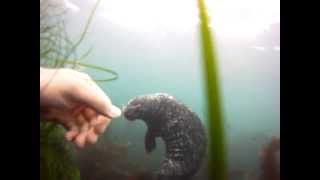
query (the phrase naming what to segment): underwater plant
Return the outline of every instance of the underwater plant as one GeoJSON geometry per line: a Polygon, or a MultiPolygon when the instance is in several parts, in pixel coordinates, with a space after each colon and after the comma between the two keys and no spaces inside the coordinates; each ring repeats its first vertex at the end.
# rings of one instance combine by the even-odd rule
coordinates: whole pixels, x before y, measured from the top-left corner
{"type": "MultiPolygon", "coordinates": [[[[67,10],[62,3],[65,1],[45,0],[40,0],[40,66],[53,68],[66,67],[76,69],[80,67],[85,67],[106,72],[114,75],[114,77],[94,81],[105,82],[117,79],[118,75],[116,72],[106,68],[78,62],[88,57],[92,50],[91,48],[80,56],[78,56],[77,50],[78,46],[82,43],[86,34],[100,0],[96,2],[85,25],[85,27],[77,41],[72,41],[68,35],[63,17],[67,10]]],[[[80,180],[80,172],[78,167],[73,158],[74,152],[73,146],[64,140],[64,128],[59,125],[45,121],[40,121],[40,180],[80,180]]]]}
{"type": "MultiPolygon", "coordinates": [[[[55,180],[59,179],[64,180],[80,180],[80,172],[72,158],[72,148],[64,140],[64,135],[63,137],[64,130],[61,126],[45,121],[40,121],[40,180],[55,180]]],[[[61,42],[66,42],[65,46],[70,44],[68,37],[65,33],[65,27],[63,22],[60,18],[67,10],[60,4],[51,0],[40,0],[40,66],[51,67],[57,67],[56,59],[63,55],[65,49],[61,42]]]]}
{"type": "MultiPolygon", "coordinates": [[[[40,65],[47,67],[58,67],[63,66],[63,64],[59,65],[57,61],[62,58],[67,56],[71,52],[70,50],[72,46],[72,41],[70,40],[66,30],[65,22],[63,21],[63,17],[67,10],[62,3],[62,1],[45,0],[41,0],[40,3],[40,65]]],[[[77,55],[74,52],[73,55],[77,55]]]]}
{"type": "Polygon", "coordinates": [[[102,180],[106,179],[129,180],[140,180],[144,179],[151,180],[151,173],[147,172],[146,167],[144,167],[135,162],[129,160],[128,155],[128,144],[114,143],[111,139],[107,138],[103,141],[100,141],[95,145],[76,152],[76,157],[81,173],[81,180],[102,180]]]}
{"type": "Polygon", "coordinates": [[[107,73],[114,76],[110,78],[98,79],[94,79],[95,82],[106,82],[115,80],[118,78],[118,74],[114,71],[110,69],[103,67],[91,64],[80,62],[83,60],[92,52],[92,47],[88,50],[79,57],[78,56],[77,49],[83,41],[87,33],[95,12],[101,0],[97,0],[93,8],[85,25],[84,29],[81,33],[78,40],[74,41],[71,40],[66,30],[66,26],[64,21],[63,16],[66,10],[61,4],[56,4],[51,0],[41,0],[40,3],[40,65],[47,67],[65,67],[68,65],[69,68],[76,69],[82,67],[84,67],[107,73]]]}
{"type": "Polygon", "coordinates": [[[280,153],[280,138],[276,137],[273,137],[269,143],[262,149],[261,154],[261,171],[262,171],[261,175],[260,180],[280,180],[280,168],[278,160],[279,160],[279,157],[277,157],[277,153],[280,153]]]}
{"type": "Polygon", "coordinates": [[[205,0],[198,0],[198,5],[200,20],[200,30],[202,50],[203,61],[202,63],[203,67],[207,99],[207,113],[209,136],[209,175],[210,179],[217,180],[226,180],[227,178],[226,152],[225,148],[224,125],[220,93],[219,74],[216,55],[212,33],[209,24],[210,20],[206,9],[205,0]]]}
{"type": "Polygon", "coordinates": [[[80,172],[73,159],[73,155],[74,151],[72,147],[64,141],[64,132],[63,128],[51,123],[41,123],[40,126],[40,179],[43,180],[80,180],[80,172]]]}

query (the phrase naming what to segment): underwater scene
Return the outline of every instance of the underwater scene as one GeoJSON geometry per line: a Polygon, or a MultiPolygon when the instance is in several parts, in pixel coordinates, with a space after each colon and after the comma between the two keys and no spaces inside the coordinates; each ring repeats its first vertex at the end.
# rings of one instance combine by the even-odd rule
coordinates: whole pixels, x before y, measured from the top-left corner
{"type": "MultiPolygon", "coordinates": [[[[182,178],[167,178],[172,180],[183,179],[197,180],[210,179],[209,153],[216,150],[208,148],[212,134],[210,123],[208,106],[209,102],[206,87],[210,87],[210,78],[205,78],[203,58],[212,56],[203,56],[203,37],[211,37],[214,50],[220,99],[223,135],[226,176],[228,180],[280,180],[280,0],[204,0],[210,20],[208,23],[209,31],[201,30],[200,24],[206,22],[199,15],[198,0],[46,0],[40,0],[40,22],[41,66],[58,67],[66,66],[90,74],[110,98],[113,104],[122,108],[122,115],[112,121],[110,125],[99,138],[97,143],[80,149],[63,140],[63,128],[41,123],[41,139],[40,168],[42,180],[74,180],[153,180],[156,173],[167,169],[162,164],[168,156],[167,148],[183,142],[165,137],[145,140],[146,134],[154,134],[155,128],[149,128],[148,124],[139,117],[134,121],[130,120],[129,106],[133,98],[144,95],[158,95],[162,97],[168,96],[183,104],[184,108],[179,110],[181,104],[170,105],[162,111],[157,112],[157,118],[168,112],[169,107],[177,108],[173,116],[182,113],[179,117],[190,120],[173,131],[174,135],[185,132],[197,137],[194,141],[195,145],[184,151],[179,158],[187,162],[187,167],[196,166],[182,178]],[[52,36],[44,36],[51,30],[58,35],[51,41],[60,41],[52,44],[44,42],[52,36]],[[199,147],[206,149],[201,156],[202,161],[196,162],[199,147]],[[47,46],[53,46],[60,52],[51,56],[47,46]],[[70,167],[64,164],[54,160],[58,155],[62,162],[70,162],[70,167]],[[148,154],[148,143],[155,143],[148,154]],[[210,32],[212,36],[200,36],[206,32],[210,32]],[[201,134],[201,123],[206,137],[201,134]],[[51,28],[51,24],[58,26],[60,28],[51,28]],[[43,20],[44,14],[51,17],[43,20]],[[63,26],[56,25],[61,21],[63,26]],[[54,129],[59,129],[49,135],[54,129]],[[200,125],[192,120],[199,121],[200,125]]],[[[147,108],[155,104],[151,101],[147,108]]],[[[184,142],[193,141],[184,138],[184,142]]],[[[179,167],[172,165],[173,169],[179,167]]]]}

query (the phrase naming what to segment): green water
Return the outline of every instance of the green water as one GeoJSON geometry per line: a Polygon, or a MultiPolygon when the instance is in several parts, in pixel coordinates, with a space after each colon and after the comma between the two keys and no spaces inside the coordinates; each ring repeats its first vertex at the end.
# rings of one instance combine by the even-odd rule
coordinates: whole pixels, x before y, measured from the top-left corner
{"type": "MultiPolygon", "coordinates": [[[[146,32],[132,31],[107,20],[97,16],[93,21],[83,45],[79,50],[93,47],[93,51],[84,62],[109,68],[119,73],[119,78],[115,81],[99,84],[117,106],[122,107],[132,98],[137,95],[160,92],[169,93],[187,105],[197,113],[205,125],[208,121],[205,117],[205,100],[201,68],[201,57],[199,33],[197,25],[185,32],[173,31],[160,31],[146,32]]],[[[256,41],[245,39],[230,39],[218,36],[217,41],[219,66],[221,75],[223,107],[226,120],[226,130],[229,171],[241,171],[259,173],[259,152],[264,144],[269,142],[272,136],[280,136],[280,52],[271,49],[259,50],[255,49],[256,41]]],[[[110,137],[115,143],[127,144],[129,160],[146,167],[149,171],[158,169],[164,156],[163,142],[159,139],[157,149],[147,157],[144,150],[144,137],[146,130],[145,124],[141,121],[130,122],[121,117],[114,120],[103,136],[99,140],[100,142],[110,137]]],[[[82,27],[83,19],[90,8],[85,6],[88,1],[80,1],[81,11],[71,15],[69,21],[69,30],[72,34],[82,27]]],[[[85,69],[89,74],[98,79],[107,75],[101,72],[85,69]]]]}

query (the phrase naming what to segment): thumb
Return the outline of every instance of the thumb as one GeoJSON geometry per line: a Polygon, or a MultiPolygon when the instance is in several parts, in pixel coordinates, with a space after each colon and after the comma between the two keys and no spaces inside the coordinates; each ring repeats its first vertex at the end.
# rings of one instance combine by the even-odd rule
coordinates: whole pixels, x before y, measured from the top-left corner
{"type": "Polygon", "coordinates": [[[103,115],[111,118],[115,118],[120,116],[121,114],[121,110],[117,107],[113,105],[109,97],[96,85],[89,85],[83,86],[88,88],[78,88],[78,90],[73,92],[70,92],[70,98],[76,103],[83,104],[88,106],[99,113],[103,115]]]}

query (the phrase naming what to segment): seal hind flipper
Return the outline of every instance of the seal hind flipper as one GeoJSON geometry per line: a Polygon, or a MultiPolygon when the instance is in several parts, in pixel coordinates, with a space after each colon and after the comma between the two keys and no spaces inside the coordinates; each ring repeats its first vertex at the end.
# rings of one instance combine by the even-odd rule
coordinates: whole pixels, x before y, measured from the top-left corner
{"type": "Polygon", "coordinates": [[[155,138],[156,138],[152,131],[149,128],[145,136],[145,149],[147,153],[151,153],[156,147],[156,142],[155,138]]]}

